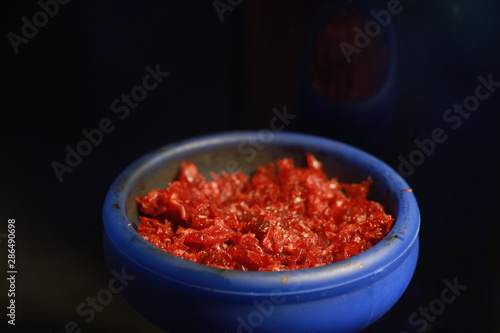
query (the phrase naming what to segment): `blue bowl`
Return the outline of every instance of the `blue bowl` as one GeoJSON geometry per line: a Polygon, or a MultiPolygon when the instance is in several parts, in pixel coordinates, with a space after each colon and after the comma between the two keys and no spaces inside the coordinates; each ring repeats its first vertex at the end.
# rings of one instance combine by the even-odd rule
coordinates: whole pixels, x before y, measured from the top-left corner
{"type": "Polygon", "coordinates": [[[103,210],[105,255],[110,270],[115,275],[125,276],[126,282],[122,294],[137,311],[157,325],[170,332],[356,332],[376,321],[394,305],[404,292],[414,272],[418,254],[418,236],[420,217],[416,200],[405,181],[391,168],[376,158],[349,145],[316,136],[294,133],[268,133],[263,137],[263,131],[226,133],[204,136],[165,146],[141,158],[123,171],[112,185],[106,197],[103,210]],[[143,196],[153,188],[163,188],[178,175],[180,163],[187,160],[193,161],[206,176],[210,172],[242,170],[249,173],[258,166],[286,157],[293,157],[297,165],[305,164],[305,152],[310,152],[323,162],[328,177],[338,176],[341,182],[359,182],[371,176],[373,183],[369,198],[379,201],[396,218],[394,228],[383,240],[368,250],[346,260],[321,267],[293,271],[271,272],[223,270],[179,258],[156,247],[145,240],[136,232],[138,213],[134,198],[143,196]]]}

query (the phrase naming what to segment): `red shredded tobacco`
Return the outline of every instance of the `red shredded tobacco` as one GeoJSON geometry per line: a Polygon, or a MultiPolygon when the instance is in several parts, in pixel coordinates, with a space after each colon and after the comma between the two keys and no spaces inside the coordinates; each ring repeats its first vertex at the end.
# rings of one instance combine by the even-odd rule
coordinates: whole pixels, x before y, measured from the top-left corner
{"type": "Polygon", "coordinates": [[[308,168],[295,167],[292,159],[282,159],[277,162],[277,173],[275,164],[259,167],[250,177],[241,172],[232,174],[211,174],[212,180],[208,180],[199,173],[196,166],[190,162],[184,162],[178,180],[169,184],[167,189],[153,190],[141,199],[137,198],[140,215],[139,234],[154,245],[181,258],[219,268],[241,270],[276,271],[302,269],[320,266],[339,261],[365,251],[381,240],[390,230],[394,221],[393,217],[385,212],[381,204],[366,199],[371,181],[366,180],[358,184],[341,184],[336,178],[328,179],[323,170],[322,163],[309,153],[307,159],[308,168]]]}

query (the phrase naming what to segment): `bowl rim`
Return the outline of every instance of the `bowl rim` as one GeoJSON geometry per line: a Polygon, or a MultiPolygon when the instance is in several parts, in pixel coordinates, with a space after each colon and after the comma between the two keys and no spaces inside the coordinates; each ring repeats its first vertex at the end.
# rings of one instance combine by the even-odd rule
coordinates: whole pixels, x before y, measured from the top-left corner
{"type": "Polygon", "coordinates": [[[274,133],[270,145],[286,146],[293,145],[303,146],[305,151],[308,147],[320,147],[326,151],[347,158],[353,163],[363,163],[371,165],[376,174],[371,177],[380,177],[387,183],[387,187],[397,198],[398,213],[393,228],[385,238],[371,248],[353,257],[334,263],[319,267],[297,270],[272,272],[227,270],[193,262],[183,259],[164,251],[142,238],[133,227],[127,217],[126,210],[127,196],[133,185],[148,169],[180,154],[197,152],[216,147],[236,145],[246,140],[257,140],[260,131],[237,131],[204,135],[168,144],[141,157],[122,171],[111,185],[104,201],[103,212],[104,231],[116,250],[131,262],[157,277],[189,288],[227,294],[250,294],[254,296],[262,295],[310,293],[348,285],[367,279],[371,279],[405,258],[417,241],[420,224],[420,215],[415,196],[406,182],[398,173],[376,157],[350,145],[333,140],[304,133],[284,132],[274,133]]]}

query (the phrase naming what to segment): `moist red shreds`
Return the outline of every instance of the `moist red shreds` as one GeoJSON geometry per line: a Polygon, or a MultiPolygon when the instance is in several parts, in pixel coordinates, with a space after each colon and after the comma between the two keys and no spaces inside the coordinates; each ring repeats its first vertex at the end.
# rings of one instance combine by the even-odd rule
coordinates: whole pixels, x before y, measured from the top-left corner
{"type": "Polygon", "coordinates": [[[181,258],[223,269],[269,271],[295,270],[320,266],[339,261],[365,251],[381,240],[390,230],[394,221],[393,217],[385,212],[381,204],[366,199],[370,184],[369,179],[357,184],[341,184],[336,178],[328,179],[323,170],[322,164],[312,154],[307,154],[307,168],[295,167],[292,159],[285,158],[274,164],[260,167],[249,177],[242,172],[231,174],[224,172],[211,174],[212,180],[207,179],[200,174],[192,162],[184,162],[178,179],[162,190],[153,190],[137,201],[139,205],[140,219],[139,234],[152,244],[181,258]]]}

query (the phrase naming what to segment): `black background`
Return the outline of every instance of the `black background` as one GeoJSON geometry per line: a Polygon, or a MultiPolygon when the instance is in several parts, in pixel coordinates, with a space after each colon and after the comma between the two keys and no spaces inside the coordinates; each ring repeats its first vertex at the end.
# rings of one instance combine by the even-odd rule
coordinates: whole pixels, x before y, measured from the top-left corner
{"type": "MultiPolygon", "coordinates": [[[[1,73],[0,105],[2,128],[1,192],[2,236],[7,233],[7,219],[16,218],[16,325],[13,331],[62,332],[67,321],[76,321],[83,332],[161,332],[158,328],[139,315],[118,295],[87,325],[76,312],[76,306],[107,286],[110,277],[103,258],[101,208],[108,187],[121,170],[140,156],[162,145],[199,134],[248,128],[259,129],[268,127],[272,108],[287,108],[298,117],[285,129],[302,132],[296,89],[298,59],[312,14],[323,1],[244,1],[225,14],[222,22],[211,1],[73,1],[59,7],[59,12],[15,53],[7,36],[9,31],[21,35],[23,15],[30,19],[41,8],[36,1],[2,1],[0,12],[1,73]],[[103,117],[111,119],[115,127],[60,183],[51,165],[55,161],[64,163],[67,145],[74,147],[84,138],[82,131],[96,128],[103,117]],[[147,66],[157,66],[171,74],[122,120],[110,108],[111,102],[141,83],[147,66]],[[256,61],[263,67],[259,73],[251,72],[256,61]],[[249,43],[251,31],[261,33],[249,43]],[[269,56],[254,50],[269,50],[269,56]]],[[[442,120],[445,111],[474,93],[479,75],[500,82],[500,5],[495,0],[419,1],[401,0],[404,11],[392,18],[397,37],[397,97],[389,143],[377,155],[394,168],[398,167],[398,156],[408,157],[416,148],[413,140],[429,138],[434,128],[443,128],[448,138],[407,178],[419,202],[422,216],[420,257],[413,280],[401,300],[386,315],[365,332],[500,332],[500,229],[499,225],[500,149],[500,87],[454,130],[442,120]],[[408,317],[441,296],[445,279],[467,286],[460,296],[424,327],[411,325],[408,317]]],[[[2,314],[7,306],[7,286],[2,278],[2,314]]],[[[0,238],[3,256],[1,270],[6,271],[6,239],[0,238]]],[[[386,1],[370,1],[384,9],[386,1]]],[[[8,321],[3,313],[2,325],[8,321]]]]}

